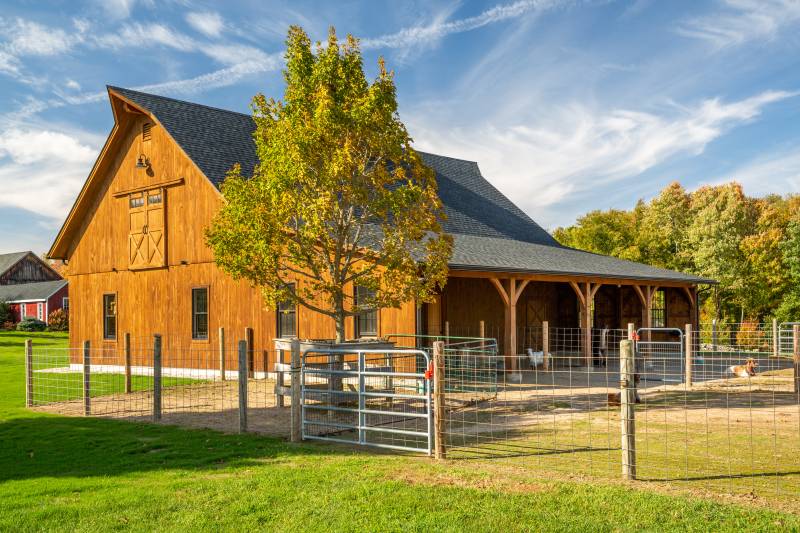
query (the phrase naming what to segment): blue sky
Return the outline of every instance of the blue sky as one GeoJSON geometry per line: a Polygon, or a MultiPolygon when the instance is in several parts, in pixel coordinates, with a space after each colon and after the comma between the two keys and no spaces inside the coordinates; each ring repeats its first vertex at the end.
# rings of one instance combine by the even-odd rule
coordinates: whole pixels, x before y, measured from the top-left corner
{"type": "Polygon", "coordinates": [[[401,118],[405,121],[419,149],[477,161],[486,177],[547,229],[567,224],[589,209],[628,208],[676,179],[689,188],[735,179],[752,195],[800,191],[800,0],[624,1],[533,0],[463,1],[256,1],[228,2],[119,0],[32,2],[4,2],[0,19],[0,252],[28,249],[47,251],[113,124],[104,85],[118,85],[246,112],[253,93],[280,97],[283,41],[288,24],[300,24],[316,39],[324,39],[329,25],[361,38],[369,76],[375,75],[377,58],[383,55],[396,74],[401,118]]]}

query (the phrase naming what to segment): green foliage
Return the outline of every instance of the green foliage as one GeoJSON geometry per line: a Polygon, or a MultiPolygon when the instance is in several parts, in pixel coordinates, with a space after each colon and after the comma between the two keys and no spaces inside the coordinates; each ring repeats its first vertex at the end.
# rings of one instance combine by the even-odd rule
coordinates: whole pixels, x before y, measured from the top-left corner
{"type": "Polygon", "coordinates": [[[40,331],[44,331],[47,327],[46,323],[33,317],[24,317],[23,320],[18,323],[16,327],[17,331],[34,332],[40,331]]]}
{"type": "Polygon", "coordinates": [[[10,304],[4,300],[0,300],[0,326],[7,323],[12,322],[14,318],[12,310],[10,304]]]}
{"type": "Polygon", "coordinates": [[[326,45],[313,48],[307,35],[298,27],[291,27],[287,41],[284,100],[276,101],[260,94],[253,98],[252,107],[257,128],[254,137],[260,163],[249,180],[237,166],[228,175],[222,187],[225,203],[205,235],[219,266],[235,278],[242,278],[259,287],[268,306],[286,299],[333,318],[339,342],[344,338],[344,319],[371,307],[396,307],[409,300],[428,301],[446,281],[447,263],[451,253],[451,239],[442,233],[440,222],[444,216],[434,175],[411,146],[411,139],[398,116],[393,76],[380,60],[378,77],[371,84],[364,75],[358,41],[351,36],[340,44],[332,27],[326,45]],[[371,301],[353,302],[353,285],[363,286],[375,292],[371,301]]]}
{"type": "Polygon", "coordinates": [[[62,309],[57,309],[50,313],[48,317],[48,329],[51,331],[60,331],[58,332],[68,331],[69,327],[68,314],[62,309]]]}
{"type": "Polygon", "coordinates": [[[747,197],[738,183],[703,187],[689,194],[679,183],[672,183],[650,202],[639,201],[632,211],[594,211],[580,218],[574,226],[557,229],[554,235],[562,243],[573,247],[639,261],[662,267],[689,272],[720,281],[717,289],[704,291],[705,299],[700,305],[703,319],[717,318],[721,322],[742,322],[748,319],[757,320],[774,315],[786,320],[800,320],[800,196],[770,196],[759,199],[747,197]]]}

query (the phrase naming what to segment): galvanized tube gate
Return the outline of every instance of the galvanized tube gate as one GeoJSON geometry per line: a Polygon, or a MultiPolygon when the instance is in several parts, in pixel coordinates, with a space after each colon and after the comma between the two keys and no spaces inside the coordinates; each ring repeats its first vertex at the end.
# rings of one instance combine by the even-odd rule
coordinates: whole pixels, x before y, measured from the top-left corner
{"type": "Polygon", "coordinates": [[[678,328],[641,328],[637,330],[636,352],[637,370],[642,379],[649,381],[658,381],[680,383],[685,380],[685,353],[684,332],[678,328]]]}
{"type": "Polygon", "coordinates": [[[301,359],[301,422],[303,439],[337,442],[430,454],[433,448],[433,425],[430,381],[424,370],[430,367],[430,358],[424,351],[407,349],[356,351],[337,349],[313,349],[303,353],[301,359]]]}

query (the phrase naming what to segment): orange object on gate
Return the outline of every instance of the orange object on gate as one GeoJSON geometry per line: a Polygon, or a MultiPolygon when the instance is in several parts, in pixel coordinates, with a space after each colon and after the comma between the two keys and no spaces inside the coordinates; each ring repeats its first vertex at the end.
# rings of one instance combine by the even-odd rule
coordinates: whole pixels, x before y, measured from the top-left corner
{"type": "Polygon", "coordinates": [[[434,367],[433,362],[429,362],[428,368],[425,372],[424,375],[425,379],[430,380],[432,379],[433,375],[434,367]]]}

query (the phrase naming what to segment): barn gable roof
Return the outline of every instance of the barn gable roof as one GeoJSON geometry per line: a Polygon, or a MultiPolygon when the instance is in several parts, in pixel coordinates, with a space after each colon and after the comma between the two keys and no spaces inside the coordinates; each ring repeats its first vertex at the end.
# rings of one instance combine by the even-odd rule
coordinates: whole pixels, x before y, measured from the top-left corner
{"type": "Polygon", "coordinates": [[[21,260],[29,254],[33,253],[29,251],[24,251],[22,252],[16,252],[12,253],[0,254],[0,277],[4,274],[21,260]]]}
{"type": "MultiPolygon", "coordinates": [[[[475,162],[423,152],[419,152],[425,164],[435,171],[441,200],[447,217],[442,229],[456,237],[451,268],[520,272],[599,276],[698,283],[711,281],[694,276],[575,250],[562,246],[547,232],[484,178],[475,162]]],[[[161,125],[199,169],[216,187],[220,186],[228,170],[239,163],[245,176],[251,175],[257,163],[253,135],[255,125],[250,115],[123,88],[108,86],[110,97],[116,96],[146,111],[161,125]]]]}
{"type": "Polygon", "coordinates": [[[62,288],[67,285],[68,281],[63,279],[51,281],[39,282],[0,286],[0,300],[8,302],[39,301],[46,300],[62,288]]]}

